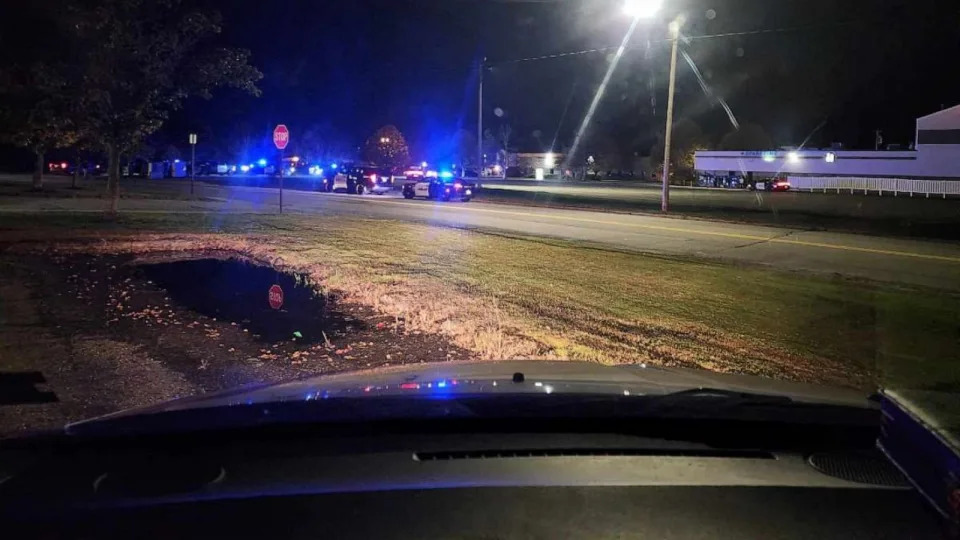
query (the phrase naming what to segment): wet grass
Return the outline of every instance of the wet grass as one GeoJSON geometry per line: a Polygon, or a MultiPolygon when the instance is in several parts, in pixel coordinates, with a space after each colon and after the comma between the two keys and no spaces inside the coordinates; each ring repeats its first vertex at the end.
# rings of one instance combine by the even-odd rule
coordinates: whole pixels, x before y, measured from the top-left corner
{"type": "Polygon", "coordinates": [[[332,288],[342,290],[382,309],[420,318],[423,326],[459,337],[461,345],[483,350],[485,356],[525,354],[529,350],[492,342],[515,336],[537,343],[536,355],[612,363],[641,362],[752,374],[873,389],[879,386],[939,391],[960,389],[960,297],[942,291],[788,272],[621,251],[602,246],[375,220],[297,216],[232,215],[228,216],[140,214],[107,221],[98,216],[57,215],[0,217],[0,238],[60,240],[72,234],[97,238],[140,231],[175,233],[226,233],[202,238],[246,238],[259,248],[302,266],[322,265],[318,273],[332,288]]]}

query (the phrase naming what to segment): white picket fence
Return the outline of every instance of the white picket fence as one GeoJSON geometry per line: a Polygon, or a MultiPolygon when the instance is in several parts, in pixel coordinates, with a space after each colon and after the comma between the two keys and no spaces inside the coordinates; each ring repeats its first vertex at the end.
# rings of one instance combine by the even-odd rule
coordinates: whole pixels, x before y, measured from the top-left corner
{"type": "Polygon", "coordinates": [[[886,194],[897,196],[901,194],[941,197],[954,196],[960,195],[960,180],[931,180],[888,178],[849,177],[788,176],[792,190],[830,193],[831,192],[841,193],[845,192],[866,194],[877,193],[882,196],[886,194]]]}

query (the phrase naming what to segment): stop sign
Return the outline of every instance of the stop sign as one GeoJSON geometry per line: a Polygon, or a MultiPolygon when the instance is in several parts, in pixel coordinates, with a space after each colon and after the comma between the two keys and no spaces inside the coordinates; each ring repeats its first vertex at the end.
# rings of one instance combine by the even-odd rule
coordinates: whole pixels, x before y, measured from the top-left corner
{"type": "Polygon", "coordinates": [[[282,150],[286,148],[289,142],[289,130],[285,125],[281,124],[274,129],[273,134],[273,141],[275,145],[278,150],[282,150]]]}
{"type": "Polygon", "coordinates": [[[268,292],[268,301],[271,308],[275,310],[279,310],[282,306],[284,301],[284,294],[282,288],[278,285],[274,284],[276,285],[272,285],[268,292]]]}

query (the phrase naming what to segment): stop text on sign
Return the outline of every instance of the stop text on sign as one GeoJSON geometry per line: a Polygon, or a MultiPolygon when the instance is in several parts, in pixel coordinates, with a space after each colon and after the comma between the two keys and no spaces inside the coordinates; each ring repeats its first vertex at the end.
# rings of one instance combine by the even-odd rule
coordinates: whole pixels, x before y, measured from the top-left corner
{"type": "Polygon", "coordinates": [[[288,128],[284,125],[280,124],[273,130],[273,142],[278,150],[282,150],[286,148],[289,143],[290,135],[288,128]]]}
{"type": "Polygon", "coordinates": [[[268,301],[271,308],[275,310],[279,310],[282,306],[284,301],[284,294],[282,288],[278,285],[275,284],[269,289],[268,294],[268,301]]]}

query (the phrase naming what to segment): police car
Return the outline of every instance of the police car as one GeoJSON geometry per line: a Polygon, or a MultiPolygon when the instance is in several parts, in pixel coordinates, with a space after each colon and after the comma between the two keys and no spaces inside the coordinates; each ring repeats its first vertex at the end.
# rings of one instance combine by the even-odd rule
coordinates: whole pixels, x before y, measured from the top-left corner
{"type": "Polygon", "coordinates": [[[380,193],[392,190],[393,178],[392,172],[387,169],[344,164],[337,169],[331,171],[332,181],[325,182],[328,191],[346,191],[347,193],[361,195],[367,192],[380,193]]]}
{"type": "Polygon", "coordinates": [[[416,197],[446,201],[455,199],[467,202],[472,198],[475,191],[475,184],[466,182],[464,180],[441,176],[431,176],[419,181],[406,183],[401,191],[406,199],[412,199],[416,197]]]}

